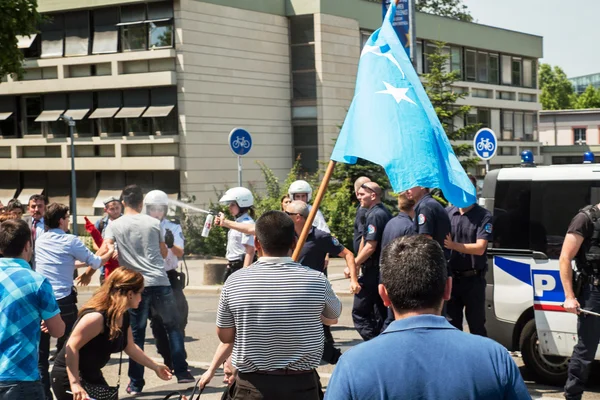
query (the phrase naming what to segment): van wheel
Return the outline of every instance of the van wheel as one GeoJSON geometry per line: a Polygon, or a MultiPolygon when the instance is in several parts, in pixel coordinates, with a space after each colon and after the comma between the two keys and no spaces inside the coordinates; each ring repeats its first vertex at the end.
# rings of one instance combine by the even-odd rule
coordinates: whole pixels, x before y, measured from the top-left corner
{"type": "Polygon", "coordinates": [[[525,324],[520,337],[520,346],[524,364],[533,375],[536,382],[550,385],[561,386],[565,384],[567,378],[568,358],[559,356],[551,356],[542,354],[539,347],[539,341],[534,318],[525,324]]]}

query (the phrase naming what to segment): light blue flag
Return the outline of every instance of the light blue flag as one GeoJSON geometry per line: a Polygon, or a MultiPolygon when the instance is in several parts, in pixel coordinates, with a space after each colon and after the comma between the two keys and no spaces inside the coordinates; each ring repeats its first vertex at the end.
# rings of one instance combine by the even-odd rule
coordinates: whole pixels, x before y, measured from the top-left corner
{"type": "Polygon", "coordinates": [[[391,23],[397,10],[393,0],[381,27],[371,35],[361,54],[359,65],[355,94],[332,154],[331,160],[352,164],[356,163],[357,157],[365,159],[380,165],[385,169],[395,192],[400,192],[416,186],[441,189],[445,197],[453,204],[459,207],[466,207],[476,202],[475,189],[453,151],[446,134],[424,89],[391,23]]]}

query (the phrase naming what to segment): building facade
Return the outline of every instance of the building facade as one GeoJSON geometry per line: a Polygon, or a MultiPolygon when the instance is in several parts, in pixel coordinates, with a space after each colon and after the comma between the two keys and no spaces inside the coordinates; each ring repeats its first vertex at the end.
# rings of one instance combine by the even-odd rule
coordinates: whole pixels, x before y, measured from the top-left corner
{"type": "MultiPolygon", "coordinates": [[[[67,125],[59,118],[63,113],[74,118],[78,205],[79,215],[101,214],[101,199],[135,182],[147,190],[159,188],[173,196],[194,197],[199,205],[216,199],[215,191],[237,185],[237,159],[228,148],[227,139],[232,128],[243,127],[253,134],[253,149],[243,160],[243,179],[261,189],[263,184],[259,161],[273,170],[278,177],[285,177],[297,156],[301,156],[304,170],[311,172],[328,158],[353,96],[360,49],[370,33],[381,25],[381,3],[365,0],[267,0],[254,2],[234,0],[174,0],[149,2],[136,0],[39,0],[39,11],[50,17],[40,28],[40,33],[18,40],[26,58],[24,77],[6,77],[0,87],[0,201],[16,196],[25,201],[30,194],[43,191],[52,201],[67,202],[70,191],[70,151],[67,125]]],[[[520,151],[527,148],[539,155],[537,61],[542,55],[542,37],[417,13],[418,72],[427,72],[426,54],[438,39],[447,42],[448,68],[459,71],[461,79],[454,88],[468,94],[462,103],[474,106],[465,120],[491,127],[500,138],[499,150],[492,162],[494,166],[517,165],[520,151]]],[[[481,176],[483,163],[476,171],[481,176]]]]}
{"type": "Polygon", "coordinates": [[[590,85],[597,89],[600,88],[600,73],[594,73],[596,74],[591,74],[577,77],[569,78],[569,81],[572,83],[575,93],[582,94],[586,89],[590,85]]]}

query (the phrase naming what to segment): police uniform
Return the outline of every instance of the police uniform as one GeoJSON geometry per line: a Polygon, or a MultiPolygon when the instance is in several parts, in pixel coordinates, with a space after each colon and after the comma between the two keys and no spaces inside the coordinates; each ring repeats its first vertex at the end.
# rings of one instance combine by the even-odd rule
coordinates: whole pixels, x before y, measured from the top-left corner
{"type": "MultiPolygon", "coordinates": [[[[441,204],[433,198],[430,194],[426,194],[415,206],[415,216],[414,225],[416,233],[429,235],[440,244],[443,250],[444,248],[444,239],[451,230],[448,214],[441,204]]],[[[447,257],[450,253],[446,251],[447,257]]]]}
{"type": "MultiPolygon", "coordinates": [[[[227,236],[228,237],[226,251],[226,257],[228,261],[227,268],[224,275],[223,280],[225,282],[231,274],[237,271],[243,267],[246,254],[246,250],[245,245],[254,247],[254,235],[248,235],[234,229],[230,229],[227,236]]],[[[250,224],[254,224],[254,220],[246,213],[245,213],[239,217],[234,222],[250,224]]]]}
{"type": "MultiPolygon", "coordinates": [[[[576,295],[581,308],[600,314],[600,260],[600,220],[600,212],[596,206],[592,207],[588,206],[582,210],[572,219],[567,232],[581,236],[584,240],[575,258],[578,272],[588,277],[582,284],[581,291],[576,295]]],[[[600,339],[600,317],[590,316],[580,313],[578,317],[578,323],[577,327],[578,341],[574,348],[568,367],[568,376],[565,388],[565,398],[570,399],[580,399],[588,378],[590,366],[595,357],[600,339]]]]}
{"type": "MultiPolygon", "coordinates": [[[[330,234],[314,227],[312,227],[308,235],[305,243],[300,253],[298,262],[303,265],[327,275],[325,267],[325,260],[327,255],[336,256],[343,252],[345,248],[337,239],[330,234]]],[[[325,362],[336,364],[341,355],[341,351],[334,347],[334,340],[329,326],[323,325],[325,338],[324,349],[322,358],[325,362]]]]}
{"type": "Polygon", "coordinates": [[[362,235],[364,230],[364,226],[366,221],[366,215],[367,209],[362,207],[359,205],[357,209],[356,214],[354,225],[353,240],[354,254],[358,254],[360,248],[360,244],[362,239],[362,235]]]}
{"type": "MultiPolygon", "coordinates": [[[[177,271],[179,261],[178,257],[174,255],[171,248],[169,247],[167,257],[164,259],[165,263],[165,270],[169,279],[178,310],[181,316],[181,330],[184,332],[188,322],[189,306],[187,300],[183,291],[184,285],[180,279],[180,275],[177,271]]],[[[167,366],[172,367],[173,365],[167,333],[165,328],[159,316],[151,309],[150,316],[150,324],[156,343],[157,351],[163,358],[167,366]]],[[[178,221],[170,221],[165,218],[160,224],[163,237],[168,229],[172,232],[174,240],[173,245],[184,249],[184,237],[181,226],[178,221]]]]}
{"type": "Polygon", "coordinates": [[[361,286],[361,291],[354,296],[354,300],[352,314],[354,324],[357,331],[365,341],[376,337],[380,332],[387,315],[387,309],[378,293],[379,273],[379,262],[380,258],[383,232],[388,221],[393,217],[381,202],[368,209],[366,216],[365,226],[363,230],[363,239],[365,243],[368,241],[377,241],[376,251],[361,265],[362,276],[358,279],[361,286]]]}
{"type": "MultiPolygon", "coordinates": [[[[413,221],[409,215],[401,211],[400,211],[398,215],[390,220],[385,227],[382,238],[381,245],[382,250],[392,241],[400,237],[414,235],[416,232],[413,221]]],[[[382,327],[381,332],[385,331],[390,324],[396,319],[391,308],[388,308],[387,313],[387,317],[382,327]]]]}
{"type": "MultiPolygon", "coordinates": [[[[486,286],[485,273],[487,269],[487,251],[482,255],[473,255],[461,253],[457,251],[451,251],[449,262],[449,268],[453,278],[451,298],[448,302],[446,311],[452,325],[459,330],[463,330],[463,308],[466,315],[470,333],[482,336],[487,336],[485,325],[485,290],[486,286]]],[[[492,242],[492,217],[491,212],[476,204],[461,216],[460,210],[453,206],[446,210],[451,223],[451,234],[454,242],[468,244],[476,243],[478,239],[484,239],[492,242]]]]}

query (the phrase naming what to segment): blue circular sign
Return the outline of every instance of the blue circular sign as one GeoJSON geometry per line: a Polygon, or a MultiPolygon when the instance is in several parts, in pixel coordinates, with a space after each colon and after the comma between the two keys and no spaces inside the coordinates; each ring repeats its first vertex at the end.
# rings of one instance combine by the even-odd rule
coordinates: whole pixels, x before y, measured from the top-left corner
{"type": "Polygon", "coordinates": [[[230,132],[229,139],[229,144],[231,149],[233,153],[239,156],[246,155],[250,150],[252,146],[252,141],[251,136],[249,132],[242,128],[235,128],[230,132]]]}
{"type": "Polygon", "coordinates": [[[497,141],[495,133],[491,129],[487,128],[481,128],[476,134],[474,138],[473,143],[474,150],[477,156],[483,160],[488,160],[494,157],[496,153],[497,147],[497,141]]]}

